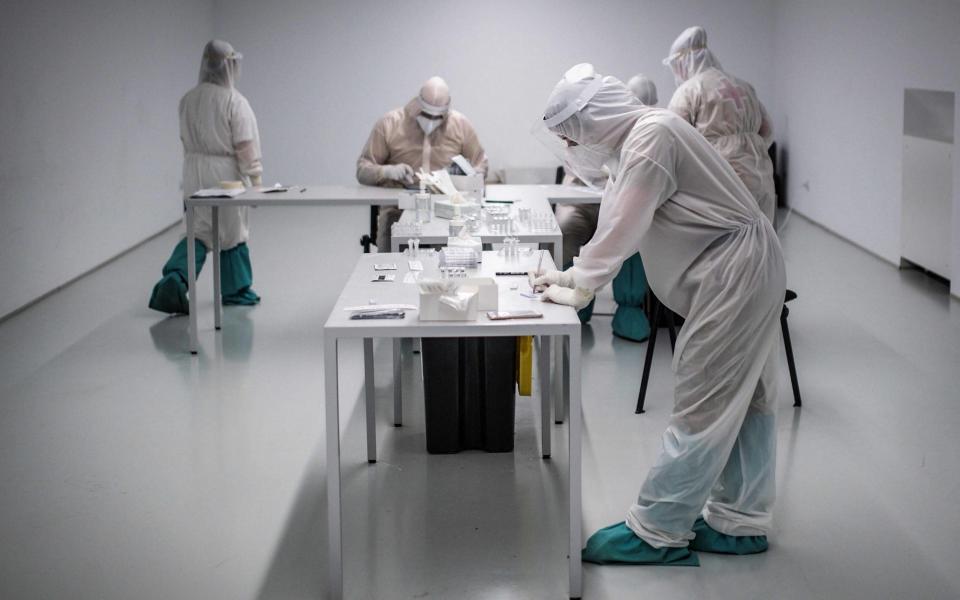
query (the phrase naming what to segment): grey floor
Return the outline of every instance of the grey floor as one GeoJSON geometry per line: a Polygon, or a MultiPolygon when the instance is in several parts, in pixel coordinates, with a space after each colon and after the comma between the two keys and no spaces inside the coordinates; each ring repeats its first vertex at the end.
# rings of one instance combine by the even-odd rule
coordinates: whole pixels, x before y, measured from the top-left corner
{"type": "MultiPolygon", "coordinates": [[[[223,333],[213,333],[208,271],[201,280],[201,355],[186,355],[186,319],[163,317],[146,309],[146,297],[177,236],[173,230],[0,325],[0,598],[140,599],[157,598],[323,598],[326,553],[321,328],[339,286],[360,250],[356,242],[367,216],[359,210],[276,209],[255,211],[251,245],[262,306],[226,309],[223,333]]],[[[960,303],[950,301],[942,285],[891,267],[794,216],[784,233],[790,286],[800,293],[790,318],[805,404],[798,412],[785,392],[780,405],[779,500],[769,553],[751,557],[701,556],[701,568],[585,567],[585,598],[960,598],[960,303]]],[[[563,598],[566,591],[566,426],[556,426],[554,459],[540,460],[534,405],[528,397],[518,400],[515,453],[426,456],[417,359],[407,362],[405,427],[390,426],[391,375],[386,344],[377,347],[378,429],[382,461],[366,465],[362,435],[360,346],[349,348],[341,369],[345,511],[346,590],[348,598],[563,598]]],[[[584,525],[587,532],[622,519],[656,453],[672,399],[667,343],[659,347],[645,416],[632,414],[645,346],[611,337],[609,317],[597,317],[584,333],[584,525]]]]}

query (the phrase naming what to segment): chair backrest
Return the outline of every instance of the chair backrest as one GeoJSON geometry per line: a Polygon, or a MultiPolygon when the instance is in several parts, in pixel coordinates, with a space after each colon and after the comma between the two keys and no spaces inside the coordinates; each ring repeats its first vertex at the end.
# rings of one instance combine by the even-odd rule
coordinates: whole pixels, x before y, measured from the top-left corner
{"type": "Polygon", "coordinates": [[[552,184],[556,182],[556,169],[553,167],[507,167],[497,171],[497,178],[501,183],[508,184],[552,184]]]}

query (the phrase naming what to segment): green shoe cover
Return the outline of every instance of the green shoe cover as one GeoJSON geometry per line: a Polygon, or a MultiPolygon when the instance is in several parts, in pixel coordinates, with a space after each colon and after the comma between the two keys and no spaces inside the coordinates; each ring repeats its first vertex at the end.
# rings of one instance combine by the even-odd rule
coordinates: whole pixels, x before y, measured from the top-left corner
{"type": "Polygon", "coordinates": [[[189,305],[187,295],[187,286],[177,273],[168,273],[154,287],[148,304],[149,308],[171,314],[189,314],[189,305]]]}
{"type": "Polygon", "coordinates": [[[636,342],[642,342],[648,339],[651,331],[649,322],[643,308],[623,305],[618,305],[612,321],[613,334],[619,337],[636,342]]]}
{"type": "Polygon", "coordinates": [[[680,566],[699,566],[699,558],[688,548],[675,548],[671,547],[655,548],[637,536],[625,523],[621,522],[599,530],[590,537],[582,554],[583,561],[599,564],[626,564],[680,566]]]}
{"type": "Polygon", "coordinates": [[[592,316],[594,309],[595,301],[595,297],[587,306],[577,311],[577,314],[581,324],[585,324],[589,322],[592,316]]]}
{"type": "Polygon", "coordinates": [[[740,555],[755,554],[765,552],[768,548],[767,536],[733,536],[721,533],[710,527],[701,516],[695,522],[693,528],[696,538],[690,542],[690,548],[699,551],[714,553],[740,555]]]}
{"type": "Polygon", "coordinates": [[[223,296],[222,301],[224,305],[244,305],[249,306],[259,304],[261,299],[259,295],[249,288],[247,288],[228,296],[223,296]]]}

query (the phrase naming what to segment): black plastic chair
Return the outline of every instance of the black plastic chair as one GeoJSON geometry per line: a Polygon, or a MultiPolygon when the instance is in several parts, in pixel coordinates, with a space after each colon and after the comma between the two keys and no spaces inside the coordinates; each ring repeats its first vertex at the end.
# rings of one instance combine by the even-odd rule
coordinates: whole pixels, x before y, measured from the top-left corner
{"type": "Polygon", "coordinates": [[[562,184],[565,176],[565,169],[562,165],[557,167],[555,174],[555,184],[558,185],[562,184]]]}
{"type": "MultiPolygon", "coordinates": [[[[643,373],[635,413],[640,414],[644,413],[645,399],[649,380],[657,333],[661,326],[667,327],[670,338],[671,352],[675,349],[677,316],[660,302],[651,292],[648,296],[648,310],[650,314],[651,330],[645,355],[643,373]]],[[[785,294],[784,305],[781,312],[780,321],[794,398],[794,407],[802,407],[797,374],[787,320],[789,313],[786,303],[798,298],[794,291],[788,289],[785,294]]]]}
{"type": "Polygon", "coordinates": [[[378,206],[370,206],[370,233],[362,235],[360,239],[360,244],[363,248],[363,253],[370,253],[371,245],[376,243],[379,208],[378,206]]]}

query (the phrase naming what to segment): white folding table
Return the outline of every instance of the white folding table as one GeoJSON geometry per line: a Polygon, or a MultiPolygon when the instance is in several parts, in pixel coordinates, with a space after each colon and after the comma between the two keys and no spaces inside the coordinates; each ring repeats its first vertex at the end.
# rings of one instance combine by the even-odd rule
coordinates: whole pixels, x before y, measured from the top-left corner
{"type": "MultiPolygon", "coordinates": [[[[189,198],[185,200],[188,265],[188,293],[190,316],[189,350],[193,355],[198,353],[198,321],[196,295],[196,283],[194,215],[197,207],[211,207],[213,231],[212,266],[214,285],[214,314],[215,330],[221,330],[222,310],[220,289],[219,224],[219,209],[223,207],[261,206],[394,206],[398,204],[398,189],[353,184],[349,185],[308,185],[303,192],[297,187],[287,192],[264,193],[260,190],[250,190],[235,198],[189,198]]],[[[524,199],[532,202],[545,201],[549,203],[599,203],[599,195],[585,188],[559,185],[491,185],[486,188],[487,197],[493,199],[524,199]]]]}
{"type": "MultiPolygon", "coordinates": [[[[492,185],[487,188],[485,200],[491,201],[491,205],[513,208],[526,207],[533,212],[548,213],[551,227],[542,229],[535,229],[528,225],[521,224],[518,219],[514,219],[517,229],[509,234],[492,232],[486,223],[482,223],[480,231],[473,235],[481,238],[484,243],[501,243],[505,237],[517,237],[521,243],[543,243],[549,245],[555,264],[564,265],[562,254],[562,233],[553,215],[549,201],[541,190],[533,189],[539,186],[522,186],[492,185]],[[494,204],[498,202],[510,201],[510,203],[494,204]]],[[[420,225],[422,231],[417,237],[422,245],[446,244],[449,234],[450,220],[434,217],[433,219],[420,225]]],[[[402,213],[400,222],[404,224],[413,224],[416,218],[416,210],[408,209],[402,213]]],[[[398,252],[405,241],[404,236],[393,236],[391,240],[391,252],[398,252]]]]}
{"type": "Polygon", "coordinates": [[[185,200],[188,274],[188,291],[190,327],[189,349],[192,354],[198,354],[198,323],[196,293],[195,236],[194,225],[196,208],[205,206],[212,208],[212,265],[214,292],[214,318],[216,331],[221,329],[222,311],[220,280],[219,208],[250,206],[388,206],[398,204],[398,189],[358,185],[297,186],[290,191],[266,193],[260,190],[249,190],[234,198],[189,198],[185,200]]]}
{"type": "MultiPolygon", "coordinates": [[[[351,320],[344,307],[360,305],[398,303],[418,305],[418,287],[414,284],[403,282],[408,270],[407,258],[400,254],[362,255],[324,326],[324,354],[329,542],[329,599],[336,600],[343,598],[342,530],[338,374],[338,347],[340,340],[362,338],[363,342],[365,383],[365,407],[368,463],[376,463],[376,441],[373,372],[373,338],[499,337],[534,336],[538,339],[538,366],[541,397],[541,452],[544,457],[550,456],[550,355],[551,337],[565,338],[570,362],[565,374],[569,397],[569,548],[569,596],[578,599],[582,593],[581,542],[582,538],[581,471],[581,431],[582,427],[580,362],[581,324],[574,309],[523,297],[520,292],[529,289],[524,278],[498,277],[499,310],[535,309],[543,313],[543,318],[494,321],[483,315],[473,322],[425,322],[419,320],[417,311],[408,311],[403,319],[373,320],[351,320]],[[395,282],[370,282],[375,275],[374,263],[395,262],[398,267],[395,282]]],[[[470,275],[493,276],[496,271],[534,269],[539,258],[535,255],[507,260],[493,252],[486,252],[480,269],[470,275]]],[[[437,272],[437,258],[431,253],[420,258],[424,265],[423,278],[437,272]]],[[[397,389],[401,388],[400,375],[395,369],[393,386],[397,389]]],[[[394,411],[400,410],[400,404],[394,404],[394,411]]],[[[552,262],[542,266],[553,268],[552,262]]]]}
{"type": "Polygon", "coordinates": [[[600,204],[602,193],[582,186],[562,185],[535,186],[545,188],[543,192],[551,204],[600,204]]]}
{"type": "MultiPolygon", "coordinates": [[[[564,265],[562,233],[553,214],[548,194],[571,195],[560,186],[513,185],[491,185],[486,188],[485,199],[495,206],[509,207],[514,214],[515,231],[509,234],[492,232],[485,222],[475,235],[484,243],[502,243],[505,237],[514,237],[524,244],[541,243],[549,246],[553,264],[564,265]],[[517,220],[515,207],[523,207],[547,215],[550,227],[542,229],[535,229],[517,220]]],[[[420,234],[416,236],[420,243],[426,245],[446,245],[449,237],[450,220],[434,217],[430,221],[420,224],[420,234]]],[[[556,424],[562,424],[564,417],[565,389],[554,395],[556,406],[555,412],[556,424]]],[[[414,224],[416,217],[416,210],[406,209],[399,220],[403,224],[414,224]]],[[[401,340],[394,339],[394,371],[399,373],[401,340]]],[[[391,252],[399,252],[402,244],[406,243],[406,236],[391,236],[391,252]]],[[[558,375],[564,359],[563,352],[555,352],[558,375]]],[[[399,388],[395,388],[395,394],[399,393],[399,388]]]]}

